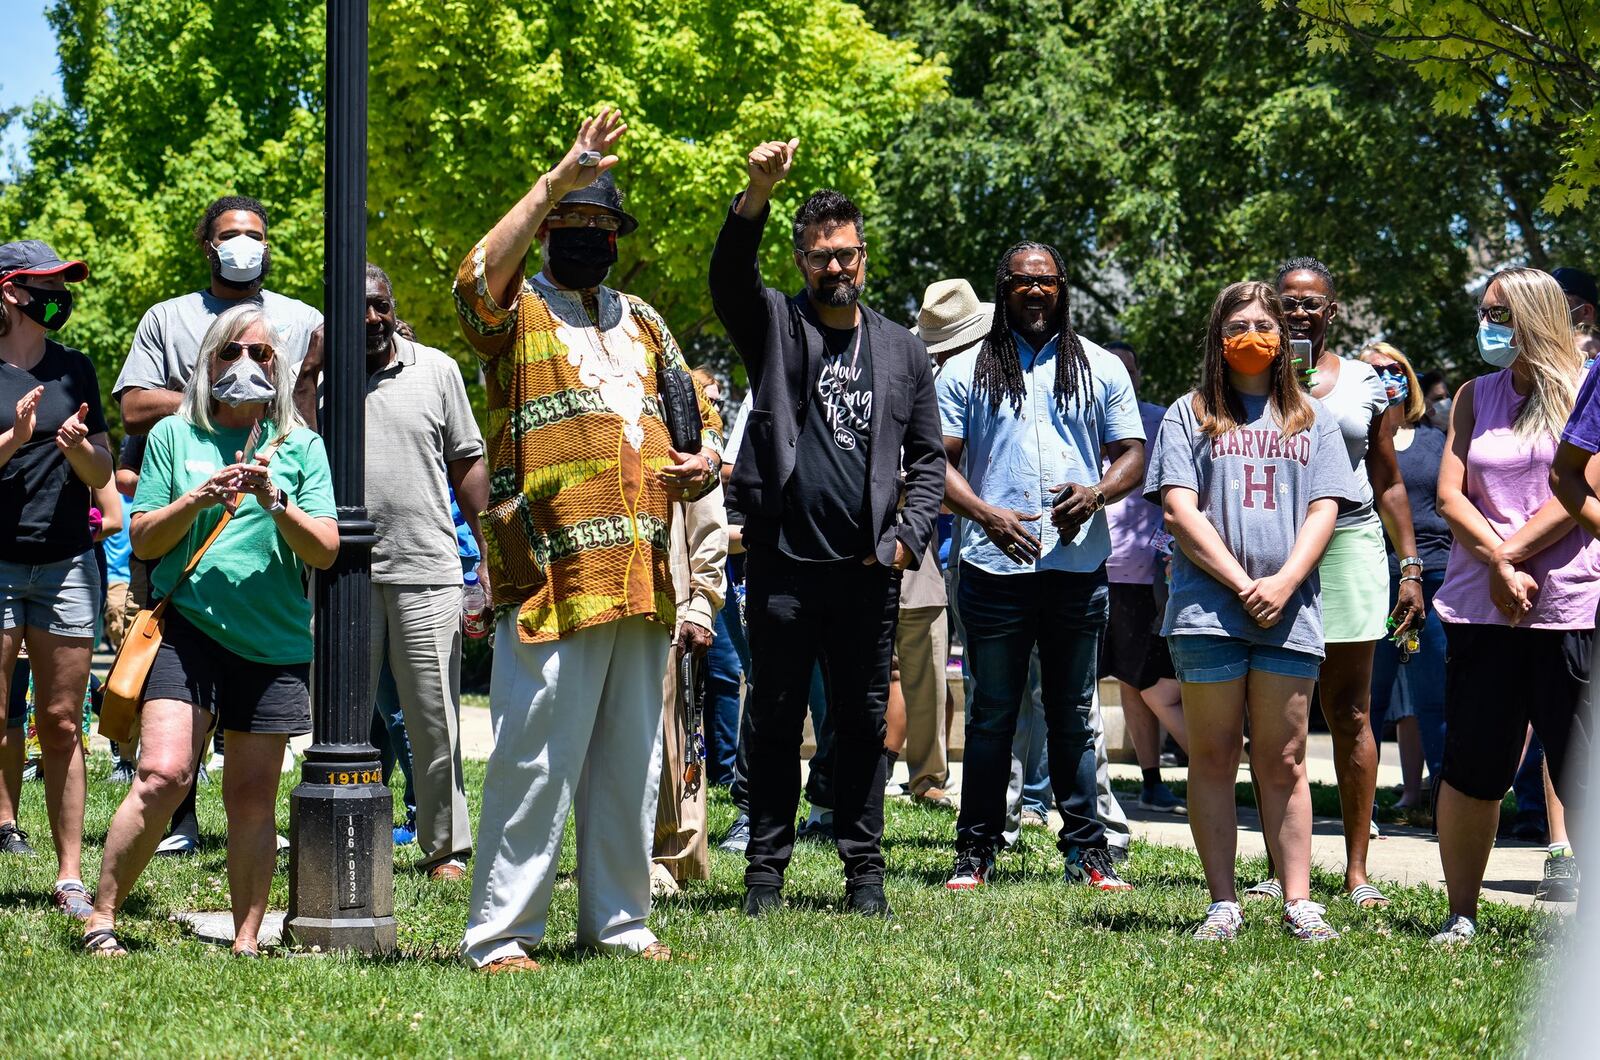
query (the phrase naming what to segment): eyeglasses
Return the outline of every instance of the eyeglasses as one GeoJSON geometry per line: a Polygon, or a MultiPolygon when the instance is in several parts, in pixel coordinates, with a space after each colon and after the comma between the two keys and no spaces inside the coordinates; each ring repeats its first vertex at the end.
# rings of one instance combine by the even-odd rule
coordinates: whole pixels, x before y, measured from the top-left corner
{"type": "Polygon", "coordinates": [[[1253,331],[1259,333],[1276,333],[1278,329],[1276,323],[1271,321],[1233,321],[1223,325],[1222,334],[1226,337],[1237,337],[1253,331]]]}
{"type": "Polygon", "coordinates": [[[217,354],[222,361],[230,363],[239,359],[241,355],[247,354],[258,363],[265,363],[273,357],[275,352],[274,347],[269,343],[246,343],[238,341],[232,341],[225,344],[217,354]]]}
{"type": "Polygon", "coordinates": [[[841,268],[847,270],[854,268],[864,254],[864,245],[855,245],[828,250],[820,249],[800,253],[808,269],[819,272],[825,270],[830,260],[837,261],[841,268]]]}
{"type": "Polygon", "coordinates": [[[1035,287],[1042,293],[1047,295],[1056,293],[1060,288],[1063,281],[1061,276],[1052,274],[1020,274],[1012,273],[1007,276],[1007,284],[1010,290],[1015,293],[1021,293],[1035,287]]]}
{"type": "Polygon", "coordinates": [[[622,223],[621,219],[609,213],[595,214],[586,214],[575,210],[564,213],[547,215],[547,221],[554,227],[570,228],[589,227],[611,232],[619,231],[622,223]]]}
{"type": "Polygon", "coordinates": [[[1476,311],[1479,320],[1487,320],[1495,324],[1504,325],[1510,324],[1512,316],[1510,307],[1502,305],[1490,305],[1486,304],[1478,306],[1476,311]]]}
{"type": "Polygon", "coordinates": [[[1331,299],[1320,296],[1311,296],[1300,298],[1287,296],[1280,298],[1285,314],[1301,311],[1309,313],[1317,313],[1321,311],[1330,303],[1331,299]]]}

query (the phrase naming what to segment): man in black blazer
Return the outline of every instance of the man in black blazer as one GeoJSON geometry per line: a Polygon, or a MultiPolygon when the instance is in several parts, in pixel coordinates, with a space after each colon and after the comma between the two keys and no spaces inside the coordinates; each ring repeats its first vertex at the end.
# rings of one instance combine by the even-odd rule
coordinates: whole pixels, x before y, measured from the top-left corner
{"type": "Polygon", "coordinates": [[[793,848],[799,791],[799,748],[812,668],[820,658],[835,735],[833,815],[836,843],[846,874],[845,909],[887,917],[881,844],[886,773],[885,716],[901,574],[925,555],[943,495],[945,464],[929,357],[922,343],[903,328],[859,304],[867,261],[862,213],[839,191],[819,190],[799,208],[793,225],[794,259],[806,284],[794,297],[763,286],[757,258],[772,189],[791,169],[798,140],[760,144],[747,157],[748,185],[732,206],[711,257],[710,284],[714,307],[745,364],[754,398],[727,502],[746,516],[748,637],[753,665],[747,702],[750,821],[745,909],[753,917],[781,904],[781,885],[793,848]]]}

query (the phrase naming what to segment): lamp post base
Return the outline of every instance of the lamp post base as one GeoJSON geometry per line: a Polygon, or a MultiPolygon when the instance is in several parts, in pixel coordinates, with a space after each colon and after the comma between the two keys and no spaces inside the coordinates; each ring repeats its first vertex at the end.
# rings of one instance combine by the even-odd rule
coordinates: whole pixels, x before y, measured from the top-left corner
{"type": "Polygon", "coordinates": [[[393,914],[393,884],[392,794],[369,769],[344,770],[306,762],[303,779],[291,795],[290,899],[285,934],[294,945],[326,951],[351,951],[369,955],[391,953],[396,946],[396,923],[393,914]]]}

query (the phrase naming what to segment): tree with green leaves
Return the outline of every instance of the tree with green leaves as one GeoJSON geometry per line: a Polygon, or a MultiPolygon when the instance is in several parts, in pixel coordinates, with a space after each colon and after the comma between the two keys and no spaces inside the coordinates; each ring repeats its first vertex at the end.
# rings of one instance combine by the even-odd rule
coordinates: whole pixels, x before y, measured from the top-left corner
{"type": "MultiPolygon", "coordinates": [[[[705,281],[706,258],[727,204],[741,184],[747,144],[781,133],[802,136],[809,147],[785,210],[817,184],[830,183],[872,206],[877,168],[889,134],[942,92],[944,70],[938,63],[872,29],[857,8],[838,0],[771,0],[745,5],[693,0],[663,6],[634,0],[605,4],[553,0],[388,0],[372,7],[369,100],[369,253],[393,278],[399,307],[421,339],[470,359],[458,338],[448,285],[455,266],[484,232],[564,150],[581,118],[603,102],[621,106],[631,129],[616,175],[642,228],[625,242],[613,281],[658,306],[686,345],[703,344],[712,319],[705,281]]],[[[205,204],[221,193],[251,193],[269,206],[274,289],[321,305],[323,4],[312,0],[57,0],[48,15],[59,37],[63,101],[36,104],[25,117],[30,167],[0,190],[0,228],[9,238],[40,237],[92,266],[68,340],[92,354],[108,391],[145,307],[205,283],[207,273],[190,233],[205,204]]],[[[791,265],[775,243],[764,262],[775,278],[791,265]]]]}
{"type": "Polygon", "coordinates": [[[1389,0],[1385,2],[1337,0],[1261,0],[1264,8],[1284,7],[1298,15],[1308,35],[1309,54],[1363,52],[1411,69],[1436,90],[1432,104],[1441,115],[1469,116],[1488,106],[1502,122],[1530,122],[1564,129],[1564,164],[1542,205],[1552,211],[1586,204],[1590,191],[1600,184],[1600,3],[1595,0],[1389,0]]]}

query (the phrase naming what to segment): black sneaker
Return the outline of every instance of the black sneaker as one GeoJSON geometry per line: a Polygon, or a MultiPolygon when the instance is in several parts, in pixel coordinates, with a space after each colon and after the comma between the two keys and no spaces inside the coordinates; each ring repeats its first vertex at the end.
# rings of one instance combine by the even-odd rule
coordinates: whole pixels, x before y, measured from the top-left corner
{"type": "Polygon", "coordinates": [[[0,825],[0,853],[24,856],[34,856],[35,852],[28,842],[27,834],[18,827],[15,821],[0,825]]]}
{"type": "Polygon", "coordinates": [[[986,849],[977,848],[960,852],[956,856],[953,870],[945,885],[946,889],[954,891],[974,890],[988,884],[993,873],[994,859],[992,852],[986,849]]]}
{"type": "Polygon", "coordinates": [[[1132,885],[1121,879],[1115,870],[1112,857],[1105,848],[1077,848],[1066,855],[1064,877],[1067,884],[1084,884],[1103,891],[1132,891],[1132,885]]]}
{"type": "Polygon", "coordinates": [[[1576,858],[1570,854],[1552,854],[1545,859],[1543,877],[1536,889],[1535,896],[1537,900],[1548,902],[1573,902],[1577,900],[1580,880],[1580,875],[1576,858]]]}
{"type": "Polygon", "coordinates": [[[755,918],[782,908],[783,902],[780,888],[776,886],[757,884],[747,886],[744,901],[744,912],[749,917],[755,918]]]}
{"type": "Polygon", "coordinates": [[[845,911],[873,917],[886,918],[892,917],[893,913],[885,895],[882,882],[875,879],[848,886],[843,906],[845,911]]]}

